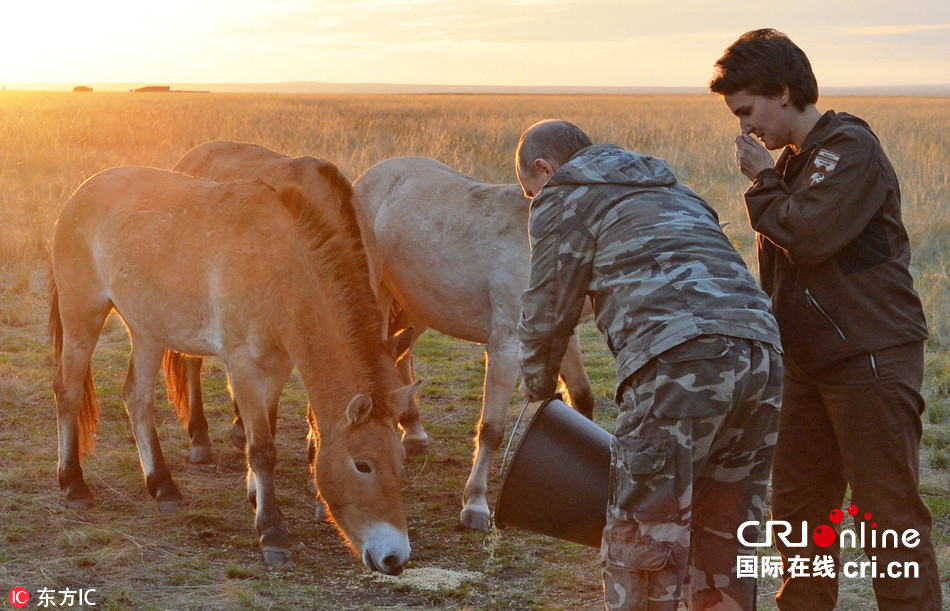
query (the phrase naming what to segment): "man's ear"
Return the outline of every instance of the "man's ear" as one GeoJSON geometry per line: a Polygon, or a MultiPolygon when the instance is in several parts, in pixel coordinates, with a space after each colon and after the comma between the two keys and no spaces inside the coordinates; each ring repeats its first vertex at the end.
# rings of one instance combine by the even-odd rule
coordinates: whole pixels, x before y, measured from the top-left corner
{"type": "Polygon", "coordinates": [[[551,163],[546,160],[547,159],[539,158],[534,160],[535,171],[542,173],[548,179],[554,174],[556,170],[551,163]]]}

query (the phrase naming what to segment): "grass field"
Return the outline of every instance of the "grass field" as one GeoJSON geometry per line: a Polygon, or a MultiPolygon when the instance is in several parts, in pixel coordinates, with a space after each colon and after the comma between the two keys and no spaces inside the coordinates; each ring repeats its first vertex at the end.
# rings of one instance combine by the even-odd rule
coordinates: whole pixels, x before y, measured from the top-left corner
{"type": "MultiPolygon", "coordinates": [[[[212,365],[205,386],[216,459],[211,465],[188,465],[188,437],[161,396],[158,411],[159,431],[173,474],[186,497],[187,510],[175,516],[159,515],[145,488],[119,390],[125,375],[129,348],[125,328],[115,316],[107,321],[94,362],[102,416],[97,452],[84,467],[100,507],[86,514],[66,510],[56,486],[56,420],[51,386],[52,363],[47,336],[47,247],[57,215],[73,189],[98,170],[117,165],[171,166],[191,147],[214,138],[254,142],[292,156],[307,154],[329,158],[353,180],[377,160],[413,154],[434,158],[488,182],[514,183],[512,157],[520,132],[538,119],[558,117],[576,122],[598,141],[609,141],[669,160],[681,179],[706,198],[729,224],[726,231],[753,268],[753,234],[747,225],[740,195],[748,184],[735,167],[731,146],[737,124],[715,96],[326,96],[246,94],[4,93],[0,94],[0,584],[27,587],[35,601],[42,587],[54,592],[92,588],[96,609],[268,609],[323,608],[595,609],[601,606],[596,550],[505,529],[487,534],[464,531],[457,523],[479,409],[484,356],[481,348],[429,331],[416,350],[423,414],[431,440],[429,456],[408,461],[404,486],[414,559],[402,578],[370,576],[331,527],[312,520],[313,500],[307,492],[304,435],[305,395],[295,381],[284,392],[279,423],[278,496],[295,539],[295,571],[271,570],[261,565],[251,509],[244,499],[242,454],[227,442],[231,414],[222,368],[212,365]]],[[[822,100],[821,107],[849,111],[868,120],[879,134],[902,180],[905,219],[914,247],[913,270],[929,322],[921,487],[937,521],[935,534],[946,599],[950,600],[950,182],[950,106],[945,98],[843,98],[822,100]]],[[[597,421],[610,430],[614,419],[612,361],[589,322],[584,328],[585,358],[598,398],[597,421]]],[[[866,580],[842,579],[841,609],[873,609],[873,595],[866,580]]],[[[760,608],[771,609],[776,582],[761,582],[760,608]]],[[[490,480],[492,504],[499,484],[500,454],[490,480]]],[[[509,424],[520,407],[513,398],[509,424]]]]}

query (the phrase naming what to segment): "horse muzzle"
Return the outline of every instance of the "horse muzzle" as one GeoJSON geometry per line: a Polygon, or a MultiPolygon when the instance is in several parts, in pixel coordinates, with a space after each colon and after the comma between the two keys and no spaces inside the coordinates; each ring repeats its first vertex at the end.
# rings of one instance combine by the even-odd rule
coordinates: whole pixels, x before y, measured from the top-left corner
{"type": "Polygon", "coordinates": [[[407,533],[388,524],[384,523],[372,527],[365,538],[361,556],[363,562],[370,570],[393,576],[401,574],[409,560],[411,549],[407,533]]]}

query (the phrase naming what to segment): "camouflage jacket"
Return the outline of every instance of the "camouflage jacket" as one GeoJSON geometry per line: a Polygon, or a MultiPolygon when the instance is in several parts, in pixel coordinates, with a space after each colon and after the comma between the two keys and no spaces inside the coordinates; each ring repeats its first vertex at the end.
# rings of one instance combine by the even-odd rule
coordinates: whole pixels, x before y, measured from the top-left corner
{"type": "Polygon", "coordinates": [[[592,298],[596,322],[616,360],[618,386],[645,363],[669,348],[700,335],[720,334],[762,341],[779,347],[780,341],[769,298],[759,289],[742,259],[721,230],[716,212],[692,190],[679,183],[666,161],[627,151],[612,145],[596,145],[580,151],[554,174],[532,203],[530,217],[531,257],[529,286],[522,296],[522,316],[519,324],[521,367],[527,389],[535,396],[550,396],[555,392],[560,362],[588,295],[592,298]]]}

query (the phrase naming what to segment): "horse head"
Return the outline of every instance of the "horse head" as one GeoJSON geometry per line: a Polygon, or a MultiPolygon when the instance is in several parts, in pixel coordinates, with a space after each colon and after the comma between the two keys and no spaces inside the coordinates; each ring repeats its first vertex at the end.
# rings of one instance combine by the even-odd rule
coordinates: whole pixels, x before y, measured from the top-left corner
{"type": "Polygon", "coordinates": [[[420,383],[416,382],[382,397],[359,393],[351,399],[345,411],[345,418],[332,425],[336,430],[320,435],[311,418],[311,426],[318,443],[315,472],[318,487],[333,520],[366,566],[372,570],[391,575],[400,575],[409,559],[410,549],[401,486],[402,468],[405,452],[401,444],[397,427],[399,414],[409,404],[420,383]]]}

